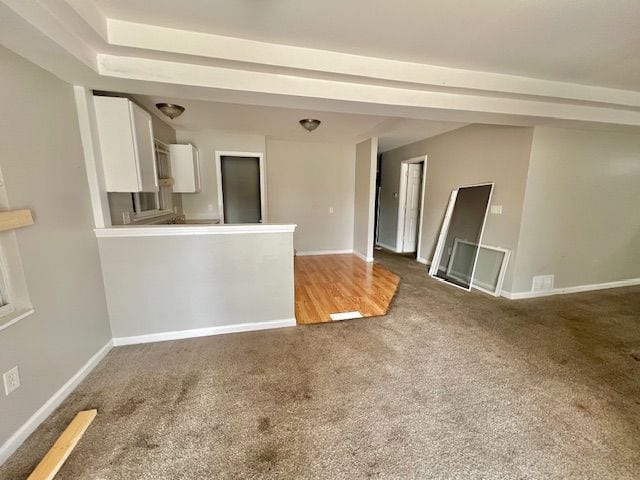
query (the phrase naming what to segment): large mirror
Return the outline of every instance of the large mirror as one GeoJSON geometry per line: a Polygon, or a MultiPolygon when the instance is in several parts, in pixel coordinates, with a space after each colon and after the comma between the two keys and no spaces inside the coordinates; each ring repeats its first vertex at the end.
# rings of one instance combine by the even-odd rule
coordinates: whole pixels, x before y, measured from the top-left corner
{"type": "Polygon", "coordinates": [[[493,189],[493,183],[461,187],[454,190],[451,195],[429,273],[433,277],[464,289],[470,290],[477,262],[479,248],[493,189]]]}

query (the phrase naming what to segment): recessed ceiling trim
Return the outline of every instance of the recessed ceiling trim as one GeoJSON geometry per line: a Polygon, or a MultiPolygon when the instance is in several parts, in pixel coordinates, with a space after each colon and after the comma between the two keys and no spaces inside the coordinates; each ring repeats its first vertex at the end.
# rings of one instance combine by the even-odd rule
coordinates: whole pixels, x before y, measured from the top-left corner
{"type": "MultiPolygon", "coordinates": [[[[489,121],[500,124],[508,118],[508,123],[568,120],[636,126],[640,124],[640,112],[636,109],[638,92],[539,80],[523,77],[455,69],[318,50],[225,37],[237,51],[239,45],[257,44],[254,55],[269,52],[268,61],[274,63],[273,57],[287,51],[286,62],[312,62],[308,69],[333,65],[333,70],[322,70],[326,75],[288,75],[251,71],[251,64],[244,70],[198,65],[167,51],[135,50],[102,42],[92,30],[101,28],[102,17],[99,11],[80,12],[72,7],[82,0],[24,2],[20,0],[0,0],[0,11],[12,19],[8,28],[0,34],[3,44],[69,82],[93,88],[135,92],[169,92],[172,97],[195,95],[199,98],[214,97],[254,98],[266,102],[284,103],[333,105],[347,111],[373,112],[422,118],[438,115],[459,121],[489,121]],[[462,80],[472,82],[477,88],[477,96],[470,91],[438,91],[416,88],[416,82],[394,87],[367,83],[366,76],[393,76],[396,64],[407,66],[407,71],[397,71],[405,80],[413,75],[426,75],[423,85],[433,84],[454,85],[458,74],[462,80]],[[528,98],[518,98],[489,94],[483,81],[498,83],[495,91],[503,86],[500,82],[507,81],[503,94],[510,88],[524,88],[530,81],[535,88],[554,86],[556,97],[532,96],[528,98]],[[362,78],[334,76],[328,80],[326,72],[360,71],[362,78]],[[582,104],[571,98],[588,98],[584,101],[604,100],[601,105],[582,104]],[[317,65],[315,54],[325,63],[317,65]],[[313,53],[311,60],[304,58],[309,51],[313,53]],[[141,56],[154,56],[155,60],[141,56]]],[[[182,31],[189,35],[198,33],[182,31]]]]}
{"type": "Polygon", "coordinates": [[[27,21],[27,23],[49,38],[78,60],[95,71],[97,67],[96,51],[82,38],[76,34],[78,22],[83,23],[80,18],[71,18],[75,11],[70,6],[63,2],[50,2],[46,3],[17,0],[1,0],[5,5],[16,14],[27,21]]]}
{"type": "Polygon", "coordinates": [[[557,98],[568,100],[595,102],[640,107],[640,92],[556,81],[552,81],[520,76],[453,68],[364,56],[264,42],[138,23],[108,18],[108,41],[112,45],[266,65],[338,74],[435,86],[557,98]]]}
{"type": "Polygon", "coordinates": [[[595,122],[615,123],[625,125],[640,126],[640,111],[549,102],[437,92],[345,82],[223,68],[174,62],[99,54],[98,59],[99,74],[126,79],[168,83],[182,85],[292,96],[307,97],[398,106],[405,106],[473,112],[478,112],[595,122]]]}
{"type": "Polygon", "coordinates": [[[108,37],[107,19],[103,14],[96,6],[94,2],[90,0],[65,0],[100,37],[106,41],[108,37]]]}

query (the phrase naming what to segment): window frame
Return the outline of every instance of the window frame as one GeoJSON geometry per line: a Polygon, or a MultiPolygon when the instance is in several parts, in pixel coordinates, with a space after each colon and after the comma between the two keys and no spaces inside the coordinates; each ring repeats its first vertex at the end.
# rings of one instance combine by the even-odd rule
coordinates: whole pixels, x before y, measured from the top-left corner
{"type": "Polygon", "coordinates": [[[133,192],[132,195],[132,201],[134,210],[133,215],[134,219],[143,219],[166,214],[166,212],[160,208],[160,199],[159,192],[133,192]],[[141,202],[140,195],[142,193],[154,193],[155,204],[156,208],[150,210],[146,210],[142,211],[140,206],[141,202]]]}
{"type": "Polygon", "coordinates": [[[7,272],[3,261],[0,265],[0,319],[8,315],[9,315],[15,311],[15,307],[11,300],[11,296],[7,287],[7,272]]]}
{"type": "Polygon", "coordinates": [[[0,295],[5,304],[0,306],[0,332],[35,312],[29,294],[16,235],[14,230],[0,232],[0,295]]]}

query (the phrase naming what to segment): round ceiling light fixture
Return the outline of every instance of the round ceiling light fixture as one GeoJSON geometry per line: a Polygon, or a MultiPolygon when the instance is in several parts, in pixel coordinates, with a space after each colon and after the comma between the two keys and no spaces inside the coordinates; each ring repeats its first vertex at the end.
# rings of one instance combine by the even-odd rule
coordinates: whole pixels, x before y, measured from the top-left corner
{"type": "Polygon", "coordinates": [[[303,119],[298,122],[302,125],[303,129],[304,127],[307,131],[311,132],[317,128],[321,123],[321,121],[316,119],[303,119]]]}
{"type": "Polygon", "coordinates": [[[161,112],[173,120],[175,118],[181,115],[185,110],[183,106],[175,104],[165,103],[157,103],[156,106],[161,112]]]}

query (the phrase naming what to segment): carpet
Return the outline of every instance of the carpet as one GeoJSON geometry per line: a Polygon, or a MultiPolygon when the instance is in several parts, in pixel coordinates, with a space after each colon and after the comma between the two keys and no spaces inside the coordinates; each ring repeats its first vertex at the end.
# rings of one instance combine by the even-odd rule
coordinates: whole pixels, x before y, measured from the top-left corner
{"type": "Polygon", "coordinates": [[[510,479],[640,479],[640,288],[634,287],[579,294],[514,301],[461,291],[427,277],[425,266],[401,256],[376,251],[376,260],[401,276],[401,284],[387,316],[273,330],[114,348],[89,376],[0,469],[0,479],[25,479],[79,409],[98,408],[98,416],[61,470],[59,479],[251,479],[274,478],[328,479],[349,478],[510,479]]]}

